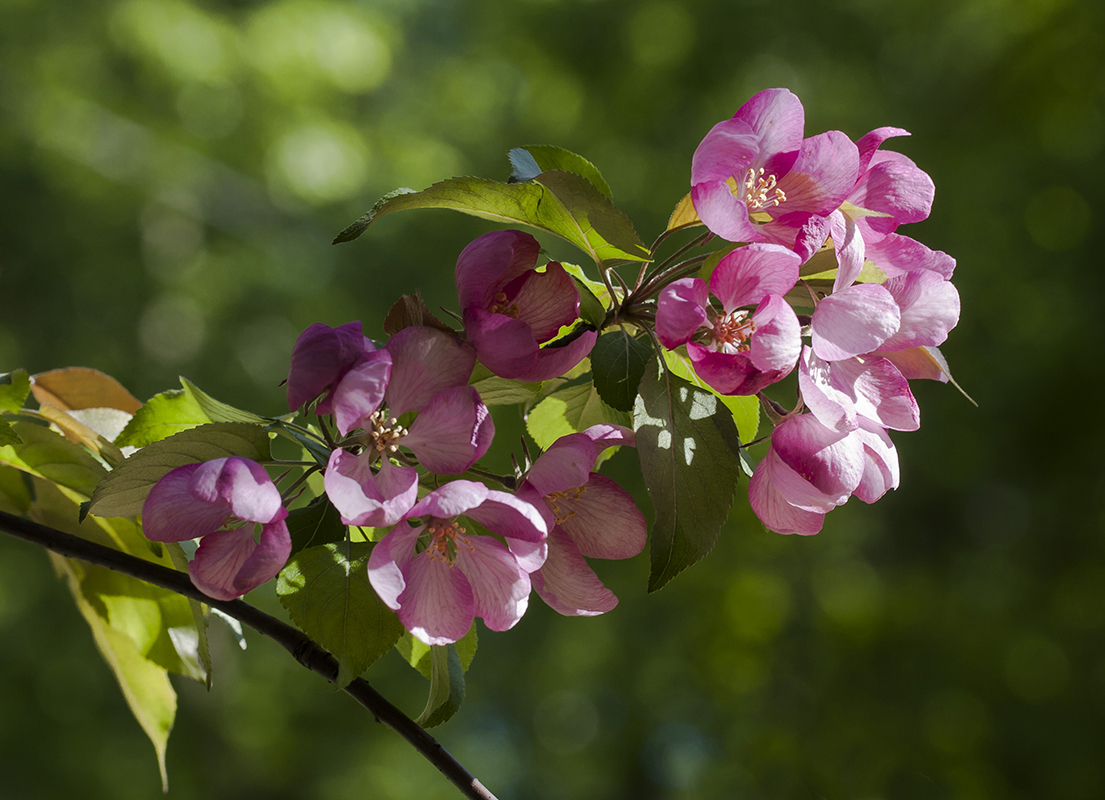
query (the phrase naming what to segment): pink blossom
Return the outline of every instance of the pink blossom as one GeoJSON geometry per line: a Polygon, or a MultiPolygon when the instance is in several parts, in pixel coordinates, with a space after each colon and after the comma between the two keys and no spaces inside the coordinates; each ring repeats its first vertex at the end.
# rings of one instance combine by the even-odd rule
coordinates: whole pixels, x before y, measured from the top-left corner
{"type": "Polygon", "coordinates": [[[791,251],[776,244],[753,244],[734,250],[722,259],[710,278],[710,291],[720,302],[723,311],[719,314],[709,302],[706,283],[698,278],[681,279],[667,286],[659,297],[656,320],[656,333],[662,344],[670,349],[686,344],[688,355],[699,377],[722,394],[750,395],[783,378],[793,369],[801,350],[800,327],[797,317],[782,297],[797,282],[801,258],[791,251]],[[753,312],[743,307],[756,306],[753,312]]]}
{"type": "MultiPolygon", "coordinates": [[[[608,447],[635,444],[633,431],[614,425],[595,425],[582,432],[561,437],[537,458],[518,491],[518,496],[529,500],[541,510],[550,528],[547,559],[531,577],[533,588],[551,608],[565,615],[594,616],[616,607],[617,599],[601,582],[583,558],[624,559],[640,554],[646,542],[647,528],[644,517],[629,494],[612,480],[592,471],[599,454],[608,447]]],[[[512,543],[512,551],[518,553],[519,545],[512,543]]]]}
{"type": "Polygon", "coordinates": [[[286,562],[291,550],[291,540],[284,520],[287,515],[278,490],[263,468],[255,462],[238,456],[175,468],[161,478],[148,495],[143,506],[143,532],[152,541],[177,542],[203,537],[189,568],[189,574],[194,584],[209,596],[221,600],[232,600],[275,577],[286,562]],[[259,539],[254,538],[255,524],[261,525],[259,539]]]}
{"type": "Polygon", "coordinates": [[[549,530],[539,511],[531,504],[508,493],[489,489],[479,483],[461,480],[445,484],[417,502],[404,520],[375,545],[368,563],[368,579],[387,606],[397,611],[401,623],[425,644],[441,645],[457,641],[469,630],[475,617],[481,617],[490,630],[510,630],[526,611],[531,586],[530,575],[509,548],[490,536],[480,535],[464,521],[465,516],[511,544],[522,542],[534,546],[543,544],[549,530]]]}
{"type": "Polygon", "coordinates": [[[833,131],[803,139],[804,111],[798,98],[786,89],[769,89],[756,94],[731,118],[714,126],[697,148],[692,161],[692,200],[699,217],[712,232],[727,240],[737,242],[777,242],[797,251],[804,261],[821,246],[828,234],[828,217],[855,187],[859,168],[859,153],[855,144],[841,132],[833,131]]]}
{"type": "Polygon", "coordinates": [[[326,396],[317,408],[317,413],[330,414],[329,392],[350,370],[376,349],[374,344],[362,334],[361,322],[351,322],[334,329],[320,322],[309,326],[298,338],[293,348],[287,382],[287,397],[289,408],[294,411],[300,408],[307,402],[326,392],[326,396]]]}
{"type": "Polygon", "coordinates": [[[455,279],[467,337],[484,365],[500,377],[529,381],[545,380],[565,373],[588,355],[597,337],[596,331],[586,331],[542,347],[555,338],[562,327],[574,323],[579,317],[579,293],[572,277],[556,262],[550,262],[542,273],[535,270],[541,245],[530,235],[514,229],[485,234],[468,245],[458,258],[455,279]]]}

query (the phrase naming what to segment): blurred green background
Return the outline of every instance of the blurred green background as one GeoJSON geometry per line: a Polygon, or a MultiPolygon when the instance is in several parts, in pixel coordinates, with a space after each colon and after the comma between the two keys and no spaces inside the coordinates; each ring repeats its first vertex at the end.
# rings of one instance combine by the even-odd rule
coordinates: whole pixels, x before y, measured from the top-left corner
{"type": "MultiPolygon", "coordinates": [[[[0,1],[0,371],[86,365],[113,374],[143,400],[186,376],[220,399],[267,414],[283,411],[282,379],[293,339],[309,323],[363,320],[373,336],[397,295],[419,287],[432,307],[454,305],[454,257],[491,224],[448,212],[413,212],[384,219],[358,242],[335,248],[328,241],[384,192],[465,173],[505,179],[510,146],[549,142],[584,154],[600,168],[647,242],[688,187],[690,156],[704,133],[762,87],[789,86],[806,104],[807,133],[898,125],[914,135],[890,143],[931,173],[938,189],[932,218],[904,232],[957,257],[964,316],[944,351],[978,410],[945,385],[918,385],[923,431],[897,435],[903,486],[871,508],[855,501],[833,513],[819,537],[768,534],[740,504],[712,555],[655,596],[644,595],[648,559],[597,565],[622,602],[614,613],[590,620],[558,618],[537,601],[514,632],[482,635],[461,714],[434,733],[501,798],[801,798],[835,800],[1105,797],[1105,495],[1095,403],[1103,390],[1098,239],[1105,207],[1105,6],[1085,0],[852,0],[848,2],[489,0],[104,0],[0,1]]],[[[256,636],[245,653],[217,634],[214,690],[178,680],[181,704],[168,755],[172,798],[454,798],[455,791],[390,731],[256,636]]],[[[7,800],[153,798],[161,791],[154,756],[63,587],[35,547],[0,536],[0,796],[7,800]]],[[[426,683],[392,653],[366,677],[412,715],[422,708],[426,683]]],[[[282,616],[270,586],[250,598],[282,616]]],[[[631,452],[611,462],[616,476],[632,475],[631,452]]]]}

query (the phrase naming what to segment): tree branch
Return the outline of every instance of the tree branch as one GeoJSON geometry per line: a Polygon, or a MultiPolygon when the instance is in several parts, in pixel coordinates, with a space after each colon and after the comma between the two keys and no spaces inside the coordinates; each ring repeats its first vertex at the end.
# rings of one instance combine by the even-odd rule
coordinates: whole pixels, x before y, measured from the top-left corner
{"type": "MultiPolygon", "coordinates": [[[[299,663],[332,683],[338,678],[338,664],[334,657],[300,631],[241,600],[221,601],[210,598],[193,585],[186,574],[4,512],[0,511],[0,531],[41,546],[65,557],[79,559],[119,572],[209,605],[233,617],[284,647],[299,663]]],[[[343,690],[373,714],[374,718],[394,730],[420,753],[467,797],[473,800],[496,800],[495,796],[473,776],[434,738],[376,691],[364,680],[358,677],[343,690]]]]}

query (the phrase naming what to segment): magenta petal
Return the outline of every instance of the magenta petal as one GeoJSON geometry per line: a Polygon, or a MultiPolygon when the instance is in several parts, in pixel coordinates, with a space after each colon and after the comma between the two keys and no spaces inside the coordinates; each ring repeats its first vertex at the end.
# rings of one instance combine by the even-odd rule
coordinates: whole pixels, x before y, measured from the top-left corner
{"type": "Polygon", "coordinates": [[[955,259],[940,251],[934,251],[913,239],[897,234],[889,234],[877,242],[867,244],[867,258],[875,262],[888,276],[893,277],[917,270],[926,270],[934,272],[946,279],[952,278],[956,264],[955,259]]]}
{"type": "Polygon", "coordinates": [[[486,452],[494,436],[494,425],[488,409],[480,400],[478,391],[473,386],[461,386],[437,394],[424,408],[412,424],[410,433],[401,440],[402,445],[411,449],[421,465],[433,472],[441,474],[457,474],[465,471],[486,452]]]}
{"type": "Polygon", "coordinates": [[[747,122],[735,118],[717,123],[706,135],[693,154],[691,170],[691,184],[722,183],[735,176],[743,177],[750,168],[762,166],[761,136],[750,127],[747,122]]]}
{"type": "Polygon", "coordinates": [[[383,401],[392,366],[391,355],[387,350],[379,350],[365,355],[362,361],[346,373],[334,390],[332,398],[332,405],[338,430],[343,435],[356,428],[363,427],[368,417],[377,410],[383,401]]]}
{"type": "Polygon", "coordinates": [[[781,296],[773,295],[764,298],[751,317],[756,327],[748,354],[753,366],[765,373],[778,373],[773,382],[789,374],[796,364],[802,348],[801,337],[801,326],[792,308],[781,296]]]}
{"type": "Polygon", "coordinates": [[[189,566],[189,573],[193,583],[207,595],[220,600],[232,600],[244,593],[236,590],[235,577],[257,547],[253,535],[252,524],[235,529],[212,533],[204,537],[189,566]]]}
{"type": "MultiPolygon", "coordinates": [[[[550,262],[543,273],[532,271],[517,282],[517,290],[509,301],[518,311],[518,318],[530,326],[534,339],[540,343],[550,340],[557,334],[562,326],[569,325],[579,319],[579,291],[572,277],[556,262],[550,262]]],[[[511,293],[513,285],[506,290],[511,293]]]]}
{"type": "Polygon", "coordinates": [[[658,299],[655,326],[655,331],[661,343],[668,349],[673,349],[687,342],[702,327],[706,324],[707,316],[705,308],[708,302],[708,292],[706,283],[701,278],[684,278],[673,282],[663,289],[658,299]]]}
{"type": "Polygon", "coordinates": [[[764,89],[752,97],[739,109],[733,119],[743,121],[758,138],[761,150],[765,153],[778,153],[796,150],[801,146],[804,127],[804,110],[798,97],[785,88],[764,89]]]}
{"type": "Polygon", "coordinates": [[[775,373],[764,374],[753,365],[746,354],[728,354],[713,350],[691,341],[687,346],[687,353],[697,375],[720,394],[733,395],[751,395],[783,376],[775,373]]]}
{"type": "Polygon", "coordinates": [[[428,549],[413,557],[407,569],[407,587],[399,599],[398,617],[404,626],[419,640],[430,645],[443,645],[455,642],[464,636],[471,627],[475,614],[474,592],[462,571],[443,559],[433,557],[434,549],[428,549]]]}
{"type": "Polygon", "coordinates": [[[532,235],[516,230],[505,230],[488,233],[478,238],[468,245],[458,258],[455,274],[456,284],[462,312],[466,312],[471,308],[489,308],[493,298],[504,286],[535,267],[541,246],[532,235]]]}
{"type": "Polygon", "coordinates": [[[289,408],[294,411],[330,387],[360,356],[364,349],[364,339],[360,322],[352,322],[334,329],[320,322],[310,326],[298,337],[293,349],[287,383],[287,397],[289,408]]]}
{"type": "Polygon", "coordinates": [[[597,445],[600,453],[609,447],[618,446],[628,446],[635,447],[635,434],[631,429],[618,425],[601,423],[590,427],[581,432],[590,438],[597,445]]]}
{"type": "Polygon", "coordinates": [[[882,427],[906,431],[916,430],[920,427],[919,408],[906,379],[896,367],[885,358],[867,356],[863,359],[850,359],[831,363],[834,382],[849,394],[858,415],[878,422],[882,427]]]}
{"type": "Polygon", "coordinates": [[[802,211],[795,211],[782,214],[759,228],[763,240],[780,244],[794,251],[803,263],[809,260],[830,237],[830,224],[827,217],[802,211]]]}
{"type": "Polygon", "coordinates": [[[234,588],[240,596],[266,583],[276,577],[286,564],[291,552],[291,539],[285,521],[282,519],[273,523],[262,525],[259,541],[255,549],[239,570],[234,580],[234,588]]]}
{"type": "Polygon", "coordinates": [[[215,489],[220,497],[229,504],[232,514],[239,519],[252,522],[269,523],[285,517],[287,513],[283,507],[280,493],[263,467],[251,460],[239,457],[230,457],[202,464],[193,477],[193,492],[198,495],[207,494],[199,485],[206,483],[209,475],[215,473],[215,489]]]}
{"type": "Polygon", "coordinates": [[[783,466],[773,450],[769,451],[757,466],[749,483],[749,501],[754,512],[767,528],[775,532],[786,534],[796,533],[804,535],[816,534],[821,530],[824,520],[824,513],[799,509],[787,502],[773,482],[773,468],[783,466]]]}
{"type": "Polygon", "coordinates": [[[821,424],[813,414],[805,414],[787,419],[772,432],[771,448],[779,457],[780,463],[793,471],[793,479],[782,470],[773,468],[773,481],[789,503],[809,510],[826,511],[833,506],[843,503],[859,483],[863,470],[863,454],[861,442],[847,434],[834,431],[821,424]]]}
{"type": "MultiPolygon", "coordinates": [[[[720,300],[726,314],[742,306],[759,304],[766,295],[784,295],[793,288],[798,279],[801,260],[797,254],[780,245],[761,243],[738,248],[722,258],[710,279],[710,292],[720,300]]],[[[659,334],[659,318],[656,326],[659,334]]]]}
{"type": "Polygon", "coordinates": [[[148,495],[143,505],[143,534],[152,541],[175,542],[189,540],[212,533],[220,528],[230,516],[229,504],[221,499],[214,503],[209,503],[195,497],[190,488],[193,476],[202,464],[190,464],[172,470],[158,481],[148,495]]]}
{"type": "Polygon", "coordinates": [[[584,330],[581,334],[555,341],[543,347],[538,351],[536,360],[531,367],[520,371],[516,378],[523,381],[536,382],[547,380],[560,376],[572,369],[591,353],[599,333],[593,330],[584,330]]]}
{"type": "Polygon", "coordinates": [[[324,488],[331,502],[340,513],[342,522],[347,525],[382,527],[396,524],[410,510],[417,498],[417,471],[412,468],[393,466],[387,458],[382,459],[379,474],[373,474],[371,467],[378,455],[372,451],[356,456],[338,448],[332,453],[324,477],[324,488]]]}
{"type": "Polygon", "coordinates": [[[526,612],[531,585],[529,573],[519,567],[514,557],[506,547],[490,537],[472,536],[457,544],[456,567],[464,573],[472,590],[475,616],[481,617],[490,630],[504,631],[513,627],[526,612]]]}
{"type": "Polygon", "coordinates": [[[857,182],[859,159],[857,147],[846,135],[838,131],[830,131],[803,140],[797,159],[789,172],[780,178],[778,185],[786,197],[785,208],[789,211],[801,210],[814,214],[826,216],[838,207],[849,194],[857,182]]]}
{"type": "Polygon", "coordinates": [[[691,195],[696,213],[711,232],[730,242],[757,241],[760,237],[750,220],[747,207],[744,201],[734,196],[728,184],[722,180],[693,184],[691,195]]]}
{"type": "Polygon", "coordinates": [[[594,616],[612,610],[617,604],[617,598],[600,581],[569,537],[556,527],[549,535],[549,556],[541,570],[531,575],[533,588],[552,609],[565,616],[594,616]]]}
{"type": "Polygon", "coordinates": [[[833,241],[839,267],[837,276],[834,282],[833,291],[836,292],[851,285],[859,275],[863,268],[865,257],[865,241],[857,226],[854,219],[838,210],[830,214],[830,234],[833,241]]]}
{"type": "Polygon", "coordinates": [[[480,362],[495,374],[503,378],[516,379],[536,367],[539,346],[529,326],[523,321],[500,314],[494,314],[477,308],[465,312],[464,319],[467,338],[475,349],[480,362]]]}
{"type": "Polygon", "coordinates": [[[547,535],[548,527],[544,517],[533,503],[515,495],[495,490],[487,490],[487,498],[478,506],[467,512],[468,516],[485,527],[493,533],[508,539],[515,539],[532,542],[542,541],[547,535]]]}
{"type": "Polygon", "coordinates": [[[639,554],[646,544],[647,526],[643,514],[627,491],[610,478],[593,472],[580,493],[570,492],[552,502],[559,508],[560,528],[573,539],[583,556],[606,559],[625,559],[639,554]]]}
{"type": "Polygon", "coordinates": [[[815,353],[821,358],[831,361],[840,360],[875,351],[888,338],[897,331],[900,323],[900,311],[892,295],[882,286],[875,284],[857,284],[830,295],[819,302],[812,318],[812,345],[815,353]]]}
{"type": "Polygon", "coordinates": [[[406,572],[412,558],[416,541],[425,526],[413,528],[408,523],[400,523],[373,547],[368,564],[368,576],[371,584],[384,603],[393,610],[398,610],[400,606],[399,599],[407,586],[406,572]]]}
{"type": "Polygon", "coordinates": [[[475,363],[476,355],[472,347],[454,336],[439,330],[423,326],[412,326],[402,330],[390,339],[386,347],[392,358],[392,366],[386,389],[385,396],[391,415],[398,417],[408,411],[419,411],[439,392],[467,384],[475,363]]]}
{"type": "Polygon", "coordinates": [[[850,198],[855,205],[890,216],[868,218],[869,224],[880,233],[891,233],[897,225],[921,221],[929,216],[935,191],[932,179],[908,159],[897,154],[884,154],[892,157],[876,162],[863,177],[850,198]]]}
{"type": "Polygon", "coordinates": [[[960,311],[960,298],[954,285],[934,272],[919,270],[889,280],[883,285],[893,296],[901,311],[901,322],[898,331],[881,345],[880,350],[893,351],[920,346],[935,346],[945,342],[949,332],[958,322],[960,311]]]}
{"type": "Polygon", "coordinates": [[[889,138],[905,136],[911,136],[909,132],[899,128],[886,126],[876,129],[863,136],[856,144],[860,160],[860,173],[866,172],[873,156],[881,144],[889,138]]]}
{"type": "Polygon", "coordinates": [[[584,433],[568,434],[560,438],[538,457],[527,474],[526,479],[542,496],[575,488],[586,484],[599,454],[599,450],[594,441],[584,433]]]}
{"type": "Polygon", "coordinates": [[[434,490],[418,501],[411,510],[409,517],[431,516],[440,519],[448,519],[468,512],[481,504],[487,499],[489,491],[482,483],[466,480],[454,480],[434,490]]]}

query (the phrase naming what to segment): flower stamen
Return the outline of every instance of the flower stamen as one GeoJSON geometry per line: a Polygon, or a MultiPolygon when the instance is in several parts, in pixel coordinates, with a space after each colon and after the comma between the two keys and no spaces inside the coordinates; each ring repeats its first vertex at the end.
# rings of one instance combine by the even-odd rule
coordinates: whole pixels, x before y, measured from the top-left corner
{"type": "Polygon", "coordinates": [[[765,170],[762,166],[758,170],[751,168],[746,172],[742,187],[742,193],[737,196],[745,202],[750,212],[756,212],[768,207],[778,206],[787,200],[785,193],[777,187],[776,177],[772,174],[765,177],[765,170]]]}
{"type": "Polygon", "coordinates": [[[454,566],[456,556],[458,540],[473,553],[475,549],[468,537],[464,535],[467,531],[465,527],[461,526],[456,519],[446,521],[433,519],[425,527],[431,538],[426,548],[431,560],[442,560],[450,567],[454,566]]]}
{"type": "Polygon", "coordinates": [[[576,516],[576,511],[569,508],[561,507],[560,501],[578,502],[581,496],[588,488],[584,485],[569,490],[553,492],[545,496],[545,499],[554,516],[556,525],[561,524],[570,518],[576,516]]]}
{"type": "Polygon", "coordinates": [[[506,294],[501,291],[492,297],[494,301],[488,310],[492,313],[501,314],[516,319],[520,317],[520,312],[516,304],[510,303],[506,294]]]}
{"type": "Polygon", "coordinates": [[[750,340],[756,329],[755,321],[748,318],[748,311],[738,310],[717,321],[712,330],[711,335],[715,349],[721,352],[732,354],[737,353],[747,352],[751,349],[750,340]]]}
{"type": "Polygon", "coordinates": [[[368,433],[368,447],[380,453],[388,452],[393,453],[398,450],[399,441],[410,432],[397,424],[397,418],[388,416],[387,412],[381,409],[373,413],[370,418],[370,429],[368,433]]]}

